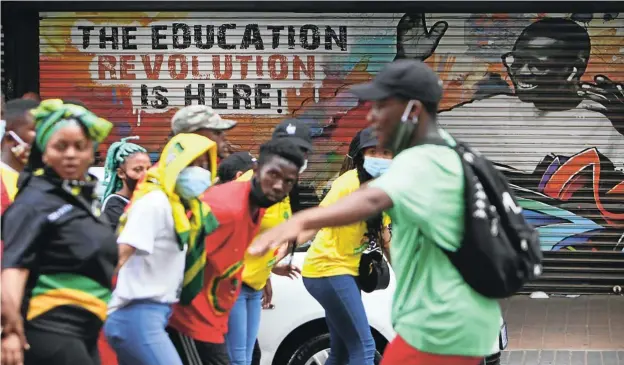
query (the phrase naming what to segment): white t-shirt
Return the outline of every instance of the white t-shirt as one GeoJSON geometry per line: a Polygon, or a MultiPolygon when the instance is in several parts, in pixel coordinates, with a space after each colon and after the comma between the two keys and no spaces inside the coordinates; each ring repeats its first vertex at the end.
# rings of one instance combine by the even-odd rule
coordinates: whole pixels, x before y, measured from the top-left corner
{"type": "Polygon", "coordinates": [[[611,160],[616,169],[624,169],[624,137],[613,126],[609,119],[599,112],[587,109],[591,107],[601,107],[595,101],[583,100],[576,108],[563,111],[543,111],[536,108],[533,103],[522,102],[517,96],[500,95],[460,105],[449,111],[442,112],[437,116],[441,126],[455,137],[480,151],[492,161],[526,172],[533,172],[536,166],[548,155],[553,154],[567,157],[571,157],[588,148],[595,148],[611,160]]]}
{"type": "Polygon", "coordinates": [[[167,197],[162,191],[157,190],[149,193],[135,202],[128,213],[128,220],[117,241],[120,244],[124,243],[136,248],[136,251],[121,268],[118,277],[116,286],[108,306],[108,313],[112,312],[134,300],[150,300],[155,302],[172,304],[179,300],[184,273],[186,249],[180,250],[175,233],[172,210],[167,197]]]}

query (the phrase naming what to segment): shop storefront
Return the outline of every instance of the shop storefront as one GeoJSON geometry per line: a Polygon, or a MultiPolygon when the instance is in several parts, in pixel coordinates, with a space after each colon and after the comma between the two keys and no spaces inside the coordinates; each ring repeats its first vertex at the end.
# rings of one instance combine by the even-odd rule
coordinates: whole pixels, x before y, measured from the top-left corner
{"type": "Polygon", "coordinates": [[[527,289],[563,293],[611,293],[624,283],[624,99],[624,16],[612,5],[601,6],[601,12],[563,12],[559,9],[529,9],[517,4],[501,4],[490,10],[483,5],[407,4],[362,5],[328,4],[322,13],[319,6],[270,5],[238,6],[221,4],[185,9],[181,4],[157,3],[161,10],[129,3],[117,9],[56,5],[51,1],[2,21],[5,35],[3,90],[11,99],[29,91],[38,91],[43,99],[55,97],[78,100],[117,125],[109,142],[134,134],[156,156],[168,137],[170,118],[180,106],[198,103],[210,105],[220,113],[241,123],[229,136],[236,149],[253,151],[270,136],[272,127],[285,118],[294,117],[308,121],[315,132],[316,150],[304,179],[320,197],[338,172],[352,135],[365,126],[367,108],[349,95],[348,86],[371,79],[383,66],[397,58],[422,59],[440,73],[446,94],[440,108],[440,123],[460,139],[467,140],[500,165],[516,188],[527,215],[540,231],[547,262],[544,278],[527,289]]]}

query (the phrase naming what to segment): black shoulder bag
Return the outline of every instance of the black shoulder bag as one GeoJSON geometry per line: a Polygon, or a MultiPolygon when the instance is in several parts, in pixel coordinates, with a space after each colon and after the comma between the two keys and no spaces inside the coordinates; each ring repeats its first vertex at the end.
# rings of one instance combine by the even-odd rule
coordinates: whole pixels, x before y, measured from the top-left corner
{"type": "Polygon", "coordinates": [[[374,237],[368,236],[369,242],[369,246],[360,257],[358,282],[361,290],[367,293],[370,293],[377,290],[384,290],[389,286],[390,278],[390,268],[383,254],[383,239],[380,233],[380,237],[374,237]]]}

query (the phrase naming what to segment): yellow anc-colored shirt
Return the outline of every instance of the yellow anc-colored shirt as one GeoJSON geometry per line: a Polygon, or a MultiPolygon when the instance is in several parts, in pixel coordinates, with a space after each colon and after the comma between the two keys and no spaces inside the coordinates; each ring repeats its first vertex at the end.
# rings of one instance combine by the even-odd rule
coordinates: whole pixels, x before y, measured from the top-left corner
{"type": "MultiPolygon", "coordinates": [[[[19,173],[10,167],[3,163],[0,163],[0,177],[3,187],[8,195],[9,199],[9,203],[13,201],[17,192],[17,184],[19,173]]],[[[4,201],[1,203],[6,204],[4,201]]]]}
{"type": "MultiPolygon", "coordinates": [[[[242,277],[243,283],[256,290],[261,290],[264,288],[273,268],[277,262],[278,248],[260,257],[252,256],[246,253],[244,259],[244,267],[242,277]]],[[[258,235],[280,224],[288,219],[292,214],[289,196],[288,195],[285,199],[267,209],[260,224],[258,235]]],[[[253,175],[253,171],[249,170],[238,178],[237,181],[250,181],[253,175]]]]}
{"type": "MultiPolygon", "coordinates": [[[[312,278],[327,277],[341,275],[359,276],[358,269],[361,256],[369,244],[366,235],[366,222],[360,222],[351,225],[338,227],[323,228],[317,234],[307,253],[302,270],[302,276],[312,278]]],[[[346,172],[334,181],[329,192],[319,206],[328,206],[333,204],[341,198],[346,196],[359,189],[360,185],[356,169],[346,172]]],[[[384,214],[383,221],[385,227],[391,223],[389,217],[384,214]]]]}

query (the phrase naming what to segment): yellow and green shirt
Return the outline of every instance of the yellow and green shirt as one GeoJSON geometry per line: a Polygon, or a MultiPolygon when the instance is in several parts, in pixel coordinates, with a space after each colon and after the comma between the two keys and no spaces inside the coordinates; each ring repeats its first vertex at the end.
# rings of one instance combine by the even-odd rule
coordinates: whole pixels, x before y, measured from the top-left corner
{"type": "Polygon", "coordinates": [[[2,196],[2,210],[3,212],[14,199],[17,192],[17,182],[19,175],[19,173],[4,163],[0,162],[0,182],[2,185],[3,193],[6,193],[6,196],[2,196]],[[7,201],[4,200],[8,197],[7,201]]]}
{"type": "MultiPolygon", "coordinates": [[[[366,234],[366,222],[360,222],[351,225],[339,227],[323,228],[317,234],[307,253],[302,270],[302,276],[312,278],[327,277],[341,275],[348,275],[359,276],[358,269],[361,256],[369,244],[366,234]]],[[[328,206],[359,189],[360,185],[356,169],[346,172],[335,180],[329,192],[319,206],[328,206]]],[[[391,223],[389,217],[384,214],[383,223],[385,227],[391,223]]]]}
{"type": "MultiPolygon", "coordinates": [[[[270,276],[271,272],[277,262],[278,248],[260,257],[252,256],[246,253],[244,260],[244,268],[242,276],[243,283],[256,290],[262,290],[270,276]]],[[[288,196],[283,200],[267,209],[261,222],[258,234],[259,235],[289,219],[292,214],[289,197],[288,196]]],[[[253,171],[249,170],[238,178],[237,181],[250,181],[253,175],[253,171]]]]}

